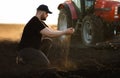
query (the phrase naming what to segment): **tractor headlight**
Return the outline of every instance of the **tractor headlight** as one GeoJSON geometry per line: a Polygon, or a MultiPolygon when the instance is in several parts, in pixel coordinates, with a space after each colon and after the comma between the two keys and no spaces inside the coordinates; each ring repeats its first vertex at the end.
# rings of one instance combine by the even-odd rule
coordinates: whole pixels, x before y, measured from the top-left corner
{"type": "Polygon", "coordinates": [[[116,5],[115,10],[115,15],[119,14],[118,13],[118,7],[116,5]]]}
{"type": "Polygon", "coordinates": [[[119,18],[118,13],[118,6],[115,7],[114,18],[119,18]]]}

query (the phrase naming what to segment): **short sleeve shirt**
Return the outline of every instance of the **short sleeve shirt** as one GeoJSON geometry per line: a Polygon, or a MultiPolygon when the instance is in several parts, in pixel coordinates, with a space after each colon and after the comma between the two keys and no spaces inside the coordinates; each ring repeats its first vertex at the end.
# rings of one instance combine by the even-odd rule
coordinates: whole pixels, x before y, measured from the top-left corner
{"type": "Polygon", "coordinates": [[[19,50],[25,48],[30,48],[39,49],[40,48],[42,35],[40,32],[40,31],[46,27],[42,22],[43,21],[41,21],[35,16],[32,18],[31,19],[26,25],[24,28],[22,36],[19,44],[18,47],[19,50]]]}

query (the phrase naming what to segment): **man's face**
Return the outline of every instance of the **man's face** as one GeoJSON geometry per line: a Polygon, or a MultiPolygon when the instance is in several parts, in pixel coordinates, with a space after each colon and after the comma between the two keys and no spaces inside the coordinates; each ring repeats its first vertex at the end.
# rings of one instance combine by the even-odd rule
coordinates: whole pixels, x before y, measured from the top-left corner
{"type": "Polygon", "coordinates": [[[44,11],[43,12],[41,16],[41,20],[46,20],[47,16],[48,18],[48,13],[44,11]]]}

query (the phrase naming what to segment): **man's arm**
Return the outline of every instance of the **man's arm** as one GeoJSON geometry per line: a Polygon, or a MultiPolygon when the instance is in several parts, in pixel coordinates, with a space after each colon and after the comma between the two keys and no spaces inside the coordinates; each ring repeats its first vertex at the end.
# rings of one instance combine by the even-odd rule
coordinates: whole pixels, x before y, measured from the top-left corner
{"type": "Polygon", "coordinates": [[[57,30],[53,30],[50,28],[47,27],[43,29],[39,32],[42,34],[49,37],[58,37],[64,35],[70,35],[74,33],[74,29],[73,28],[69,28],[65,30],[61,31],[57,30]]]}

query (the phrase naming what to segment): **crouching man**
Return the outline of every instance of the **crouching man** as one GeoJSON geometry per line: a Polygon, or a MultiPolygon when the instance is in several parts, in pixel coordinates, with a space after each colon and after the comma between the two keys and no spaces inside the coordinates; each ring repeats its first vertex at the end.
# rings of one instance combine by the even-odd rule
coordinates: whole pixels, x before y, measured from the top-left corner
{"type": "MultiPolygon", "coordinates": [[[[74,29],[73,28],[69,28],[65,30],[61,31],[57,30],[53,30],[46,25],[44,21],[45,21],[48,16],[48,14],[52,14],[52,13],[49,9],[47,5],[41,4],[43,5],[41,5],[37,8],[36,15],[31,18],[24,28],[22,36],[18,46],[18,59],[21,60],[22,63],[30,66],[30,67],[38,69],[45,68],[49,67],[50,63],[49,59],[46,56],[40,49],[43,37],[54,38],[64,35],[70,35],[74,33],[74,29]]],[[[51,19],[53,20],[52,17],[51,19]]]]}

